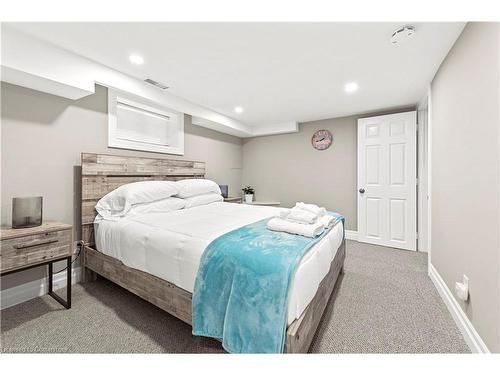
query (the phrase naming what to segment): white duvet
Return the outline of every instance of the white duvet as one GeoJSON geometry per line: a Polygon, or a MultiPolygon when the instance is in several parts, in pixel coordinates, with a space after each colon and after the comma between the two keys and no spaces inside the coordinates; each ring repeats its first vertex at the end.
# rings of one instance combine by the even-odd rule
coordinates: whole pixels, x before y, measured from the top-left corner
{"type": "MultiPolygon", "coordinates": [[[[165,213],[149,213],[126,217],[119,221],[95,220],[95,229],[96,246],[98,250],[121,261],[128,266],[154,275],[192,293],[200,260],[205,249],[210,242],[223,234],[247,224],[276,215],[281,209],[273,207],[265,207],[231,203],[217,202],[209,204],[165,213]]],[[[342,223],[338,223],[327,235],[307,252],[298,266],[291,285],[288,309],[288,325],[298,318],[313,298],[321,281],[328,272],[330,265],[342,240],[343,232],[342,223]]]]}

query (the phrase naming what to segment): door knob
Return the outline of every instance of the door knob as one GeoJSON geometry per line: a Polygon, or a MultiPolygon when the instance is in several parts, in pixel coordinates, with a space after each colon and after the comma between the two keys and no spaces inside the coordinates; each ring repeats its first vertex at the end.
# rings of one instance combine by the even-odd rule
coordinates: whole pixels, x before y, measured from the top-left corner
{"type": "Polygon", "coordinates": [[[360,188],[359,191],[359,193],[363,194],[364,192],[365,194],[365,189],[364,188],[360,188]]]}

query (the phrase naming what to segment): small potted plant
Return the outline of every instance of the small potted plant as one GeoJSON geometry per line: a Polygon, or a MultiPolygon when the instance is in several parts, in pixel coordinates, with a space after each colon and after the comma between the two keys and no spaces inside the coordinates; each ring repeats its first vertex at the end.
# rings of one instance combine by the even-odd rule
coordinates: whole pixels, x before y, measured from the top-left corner
{"type": "Polygon", "coordinates": [[[248,186],[242,189],[243,193],[244,191],[245,197],[245,203],[252,203],[253,200],[254,190],[251,186],[248,186]]]}

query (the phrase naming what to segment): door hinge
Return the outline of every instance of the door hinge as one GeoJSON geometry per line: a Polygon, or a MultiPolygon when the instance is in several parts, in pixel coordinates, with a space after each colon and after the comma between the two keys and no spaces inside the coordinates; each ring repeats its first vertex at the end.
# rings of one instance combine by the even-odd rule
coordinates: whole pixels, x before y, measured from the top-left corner
{"type": "Polygon", "coordinates": [[[416,235],[416,239],[420,238],[419,237],[419,233],[417,231],[416,235]]]}
{"type": "Polygon", "coordinates": [[[418,179],[417,177],[415,183],[416,181],[416,185],[418,185],[418,179]]]}

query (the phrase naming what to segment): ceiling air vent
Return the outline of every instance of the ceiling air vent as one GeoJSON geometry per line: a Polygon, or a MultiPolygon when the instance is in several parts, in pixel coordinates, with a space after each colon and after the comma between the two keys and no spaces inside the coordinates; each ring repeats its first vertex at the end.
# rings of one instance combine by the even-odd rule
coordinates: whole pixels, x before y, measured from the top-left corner
{"type": "Polygon", "coordinates": [[[169,88],[169,87],[154,80],[149,78],[145,79],[144,81],[159,88],[164,90],[169,88]]]}
{"type": "Polygon", "coordinates": [[[391,43],[396,45],[401,44],[405,42],[413,37],[415,33],[415,27],[411,25],[406,25],[401,27],[394,31],[390,39],[391,43]]]}

